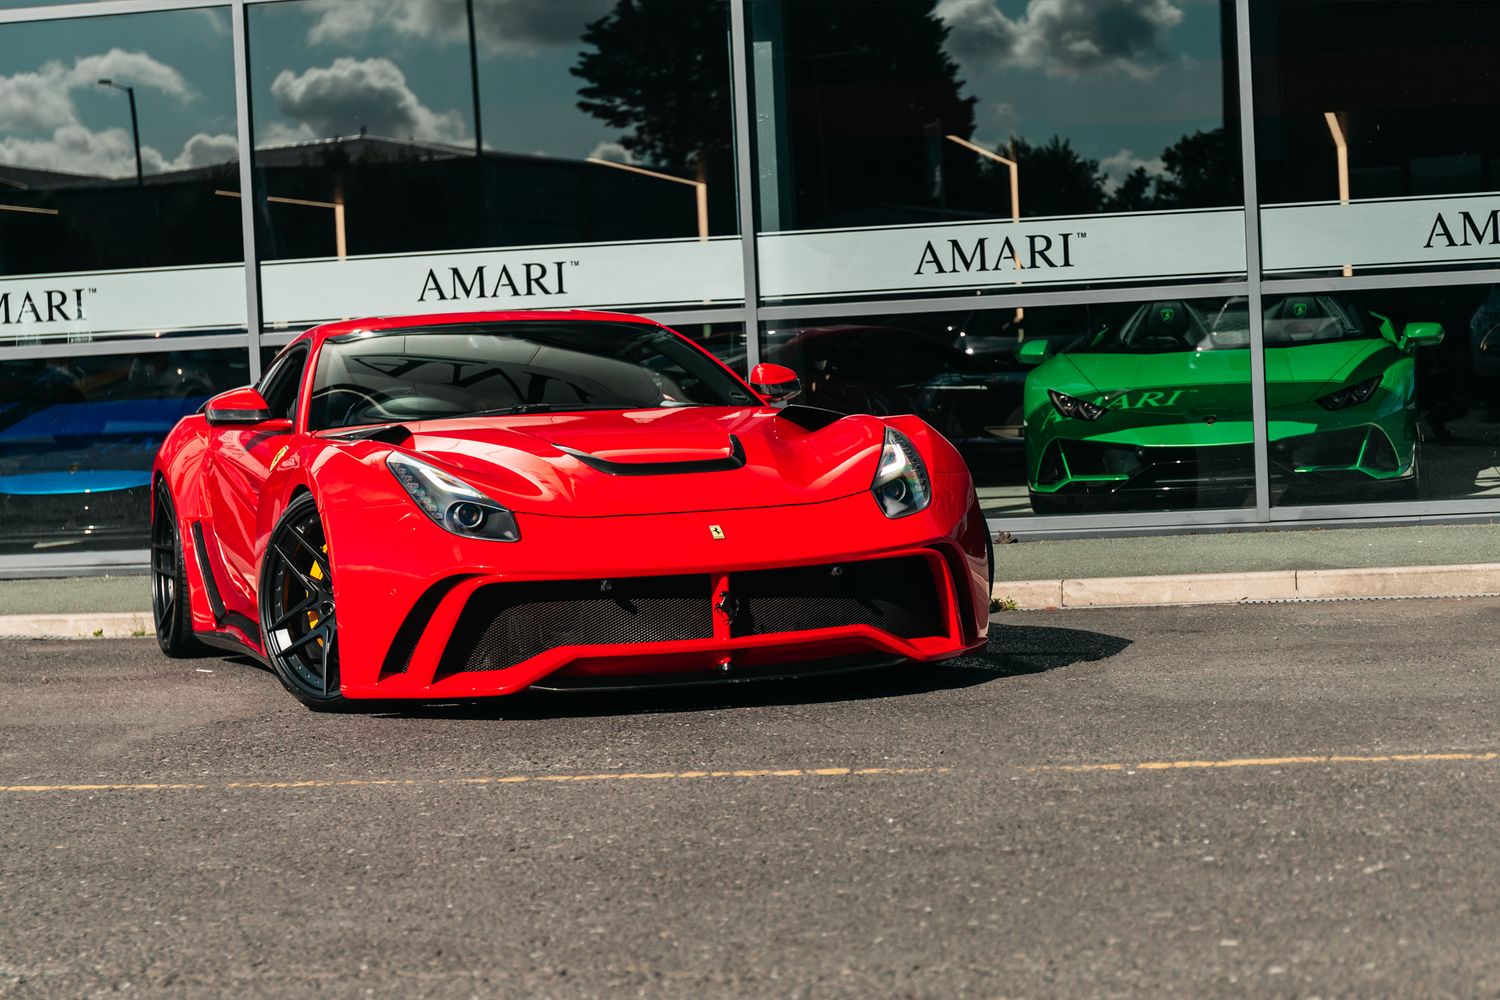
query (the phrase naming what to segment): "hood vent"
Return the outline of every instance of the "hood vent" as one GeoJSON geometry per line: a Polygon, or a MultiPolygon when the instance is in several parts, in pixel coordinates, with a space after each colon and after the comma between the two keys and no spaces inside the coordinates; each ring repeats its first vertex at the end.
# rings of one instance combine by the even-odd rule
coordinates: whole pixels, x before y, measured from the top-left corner
{"type": "Polygon", "coordinates": [[[746,460],[743,446],[737,437],[731,433],[729,437],[730,448],[728,455],[720,458],[692,461],[629,463],[611,461],[577,450],[556,444],[559,451],[577,459],[595,470],[616,476],[645,476],[728,471],[744,467],[746,460]]]}

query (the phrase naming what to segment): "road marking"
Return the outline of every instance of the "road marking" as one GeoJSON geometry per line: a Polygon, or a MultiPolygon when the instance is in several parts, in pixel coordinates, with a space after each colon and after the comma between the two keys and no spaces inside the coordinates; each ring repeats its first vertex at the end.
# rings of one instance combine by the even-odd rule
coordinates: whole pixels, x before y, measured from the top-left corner
{"type": "Polygon", "coordinates": [[[234,781],[221,784],[197,783],[144,783],[0,785],[0,793],[97,792],[123,791],[146,792],[178,790],[293,790],[297,789],[394,786],[471,785],[532,783],[559,783],[680,780],[710,778],[729,779],[797,777],[940,775],[951,773],[952,768],[835,767],[817,768],[671,771],[653,772],[616,772],[585,774],[486,776],[432,779],[313,779],[278,781],[234,781]]]}
{"type": "MultiPolygon", "coordinates": [[[[427,779],[415,778],[318,779],[271,781],[234,781],[222,783],[125,783],[0,785],[0,794],[76,792],[144,792],[226,790],[282,790],[408,786],[462,786],[533,783],[538,784],[780,778],[900,776],[940,776],[956,773],[953,767],[830,767],[824,768],[749,769],[484,776],[427,779]]],[[[1369,755],[1331,754],[1244,758],[1030,765],[1004,769],[1022,773],[1147,773],[1184,770],[1212,770],[1249,767],[1273,768],[1303,765],[1347,765],[1464,762],[1484,763],[1500,760],[1500,751],[1482,752],[1416,753],[1369,755]]]]}
{"type": "Polygon", "coordinates": [[[1148,761],[1133,763],[1112,762],[1108,763],[1041,765],[1026,769],[1035,772],[1122,772],[1267,767],[1318,764],[1358,764],[1448,762],[1486,762],[1500,759],[1500,752],[1455,752],[1451,753],[1431,753],[1364,755],[1337,754],[1207,760],[1148,761]]]}

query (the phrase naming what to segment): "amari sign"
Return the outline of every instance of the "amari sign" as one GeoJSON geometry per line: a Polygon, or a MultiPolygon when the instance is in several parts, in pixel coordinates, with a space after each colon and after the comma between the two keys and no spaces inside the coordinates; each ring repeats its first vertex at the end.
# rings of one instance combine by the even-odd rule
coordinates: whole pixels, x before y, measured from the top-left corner
{"type": "Polygon", "coordinates": [[[1268,206],[1261,211],[1264,268],[1269,272],[1313,271],[1337,268],[1377,269],[1478,262],[1500,260],[1500,193],[1432,198],[1381,199],[1338,204],[1323,203],[1268,206]]]}
{"type": "Polygon", "coordinates": [[[1237,276],[1245,271],[1244,213],[1239,209],[1180,212],[1158,212],[914,226],[838,229],[767,234],[757,238],[762,294],[769,298],[792,299],[839,295],[983,290],[1004,291],[1029,286],[1237,276]]]}
{"type": "Polygon", "coordinates": [[[743,270],[738,236],[703,240],[681,240],[489,249],[428,254],[404,254],[266,262],[262,268],[263,308],[267,324],[296,327],[322,321],[368,315],[393,315],[515,309],[594,307],[633,309],[675,306],[736,303],[743,300],[743,270]]]}
{"type": "Polygon", "coordinates": [[[243,266],[230,265],[42,275],[0,279],[0,343],[18,343],[62,337],[79,340],[166,332],[236,331],[245,327],[245,287],[243,266]]]}

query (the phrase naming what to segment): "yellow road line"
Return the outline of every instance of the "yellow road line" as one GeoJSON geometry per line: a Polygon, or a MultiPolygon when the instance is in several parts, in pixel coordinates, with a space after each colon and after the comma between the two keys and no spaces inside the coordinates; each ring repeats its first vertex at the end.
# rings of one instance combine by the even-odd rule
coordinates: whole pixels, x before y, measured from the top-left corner
{"type": "Polygon", "coordinates": [[[1118,772],[1214,769],[1252,767],[1277,767],[1314,764],[1364,764],[1387,763],[1453,762],[1460,761],[1483,762],[1500,760],[1500,752],[1487,752],[1479,753],[1456,752],[1440,753],[1365,755],[1334,754],[1212,760],[1147,761],[1135,763],[1119,763],[1040,765],[1027,769],[1036,772],[1083,772],[1106,771],[1118,772]]]}
{"type": "Polygon", "coordinates": [[[194,790],[272,790],[388,786],[513,784],[518,783],[564,783],[617,781],[653,781],[716,778],[809,777],[898,775],[938,775],[950,773],[952,768],[897,768],[877,767],[857,768],[840,767],[811,769],[759,769],[706,771],[620,772],[584,774],[486,776],[432,779],[312,779],[288,781],[236,781],[219,784],[195,783],[137,783],[26,785],[0,785],[0,793],[79,792],[194,790]]]}
{"type": "MultiPolygon", "coordinates": [[[[283,790],[404,786],[463,786],[532,783],[578,783],[739,779],[895,776],[937,776],[955,773],[952,767],[832,767],[810,768],[620,772],[488,776],[424,779],[407,778],[315,779],[277,781],[233,781],[220,784],[197,783],[0,784],[0,793],[201,791],[208,790],[283,790]]],[[[1481,752],[1406,753],[1372,755],[1330,754],[1243,758],[1031,765],[1002,769],[1022,773],[1126,773],[1243,768],[1275,768],[1302,765],[1393,764],[1455,762],[1492,762],[1500,760],[1500,751],[1481,752]]]]}

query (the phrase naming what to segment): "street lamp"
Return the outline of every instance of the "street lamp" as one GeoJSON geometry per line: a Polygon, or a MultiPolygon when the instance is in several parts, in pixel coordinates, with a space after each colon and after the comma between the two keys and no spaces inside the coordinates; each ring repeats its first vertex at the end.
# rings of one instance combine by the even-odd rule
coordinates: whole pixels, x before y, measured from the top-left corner
{"type": "Polygon", "coordinates": [[[115,84],[111,79],[100,79],[97,84],[126,92],[129,102],[135,157],[138,186],[143,186],[143,173],[136,104],[133,86],[115,84]]]}
{"type": "Polygon", "coordinates": [[[700,241],[707,241],[709,234],[708,219],[707,184],[703,181],[689,179],[591,156],[586,158],[586,162],[596,165],[605,166],[684,185],[695,187],[697,220],[700,241]]]}
{"type": "MultiPolygon", "coordinates": [[[[1012,158],[1007,158],[952,133],[945,137],[950,141],[975,153],[1007,167],[1009,172],[1010,188],[1011,215],[1013,223],[1019,223],[1019,196],[1018,163],[1012,158]]],[[[1019,324],[1024,318],[1024,307],[1017,307],[1014,314],[1014,321],[1019,324]]],[[[1013,256],[1014,268],[1019,270],[1022,266],[1018,257],[1013,256]]]]}
{"type": "MultiPolygon", "coordinates": [[[[1335,112],[1325,112],[1324,116],[1336,148],[1337,174],[1340,206],[1347,206],[1350,201],[1349,166],[1347,143],[1340,120],[1335,112]]],[[[1343,276],[1348,277],[1352,276],[1352,265],[1346,263],[1343,268],[1343,276]]]]}

